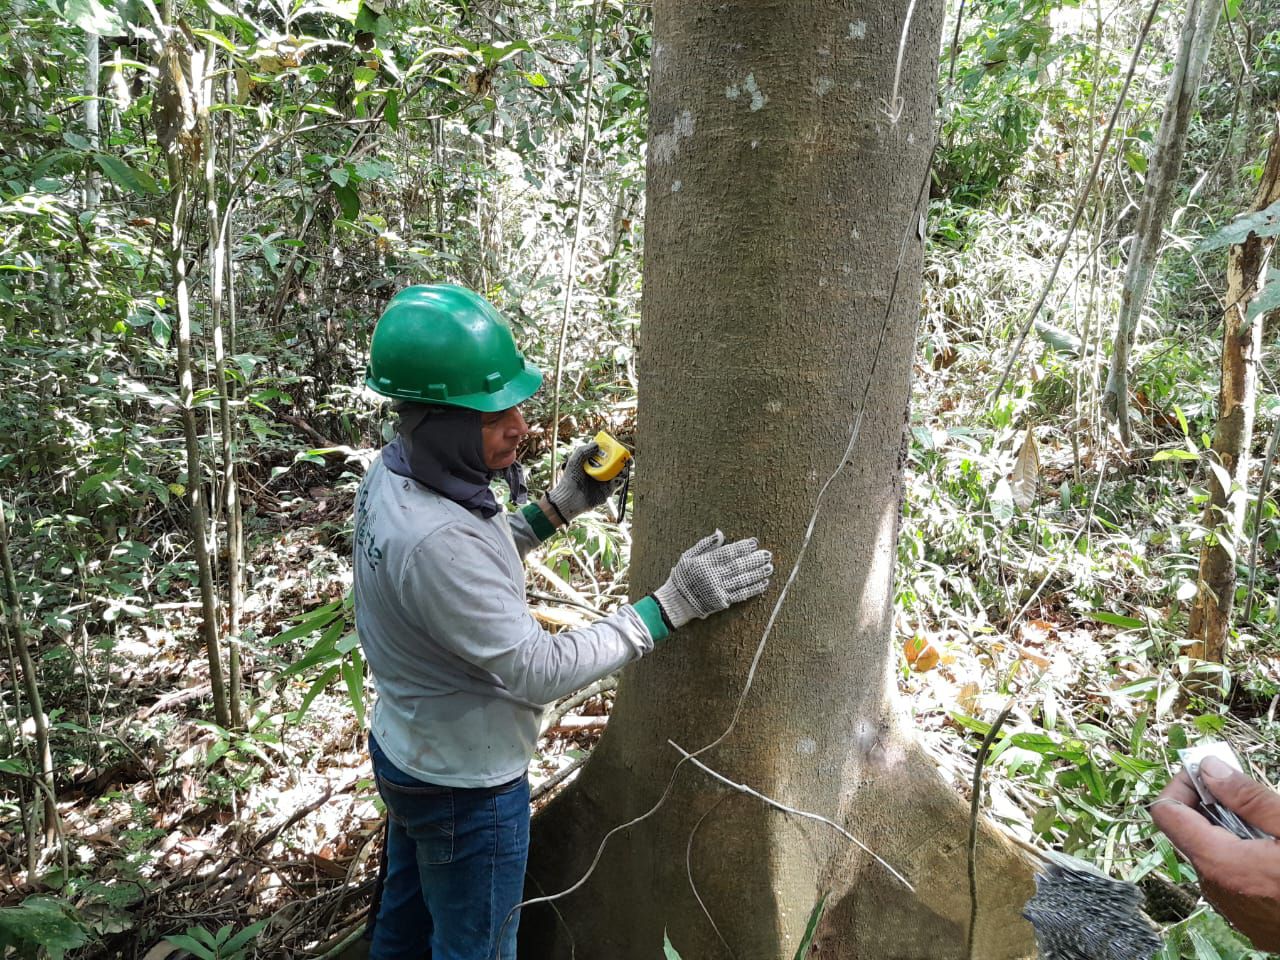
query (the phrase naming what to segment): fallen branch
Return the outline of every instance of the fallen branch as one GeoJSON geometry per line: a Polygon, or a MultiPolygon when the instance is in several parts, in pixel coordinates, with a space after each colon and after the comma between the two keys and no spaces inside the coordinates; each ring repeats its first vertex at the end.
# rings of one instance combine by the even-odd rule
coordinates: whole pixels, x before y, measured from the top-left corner
{"type": "Polygon", "coordinates": [[[557,732],[574,733],[590,730],[602,730],[608,723],[608,716],[567,716],[562,718],[553,726],[549,727],[544,731],[544,735],[549,735],[557,732]]]}
{"type": "Polygon", "coordinates": [[[545,715],[542,725],[542,734],[560,725],[569,712],[594,697],[617,688],[617,676],[608,676],[591,684],[559,703],[545,715]]]}
{"type": "Polygon", "coordinates": [[[531,803],[543,796],[563,782],[583,765],[589,757],[590,753],[586,753],[578,757],[544,781],[531,789],[530,799],[531,803]]]}

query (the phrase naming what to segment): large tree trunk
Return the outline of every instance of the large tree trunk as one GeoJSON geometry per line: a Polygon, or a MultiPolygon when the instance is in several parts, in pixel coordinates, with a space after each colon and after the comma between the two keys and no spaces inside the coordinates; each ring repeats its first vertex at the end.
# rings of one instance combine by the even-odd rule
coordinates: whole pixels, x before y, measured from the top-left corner
{"type": "MultiPolygon", "coordinates": [[[[1226,310],[1224,314],[1219,413],[1210,455],[1221,469],[1209,469],[1207,480],[1209,496],[1201,522],[1214,533],[1206,539],[1201,552],[1197,594],[1189,619],[1190,656],[1218,663],[1224,662],[1224,649],[1230,626],[1236,583],[1236,555],[1244,545],[1243,528],[1247,502],[1249,455],[1252,439],[1257,387],[1257,366],[1262,344],[1262,318],[1248,319],[1249,306],[1262,289],[1275,238],[1251,233],[1243,243],[1230,247],[1228,258],[1226,310]]],[[[1280,125],[1276,126],[1253,209],[1261,210],[1280,200],[1280,125]]]]}
{"type": "Polygon", "coordinates": [[[1223,5],[1221,0],[1189,0],[1161,123],[1147,177],[1136,228],[1128,258],[1110,368],[1103,399],[1104,410],[1116,420],[1122,440],[1127,447],[1131,439],[1128,399],[1129,358],[1155,266],[1158,261],[1164,226],[1182,163],[1189,121],[1194,110],[1201,73],[1208,58],[1214,31],[1223,5]]]}
{"type": "MultiPolygon", "coordinates": [[[[660,584],[682,549],[718,526],[732,537],[755,536],[775,552],[776,584],[763,599],[683,630],[626,673],[606,735],[579,779],[535,820],[529,895],[562,891],[585,873],[605,832],[648,809],[660,796],[679,757],[667,738],[692,751],[715,739],[728,724],[779,587],[796,558],[820,484],[839,464],[870,377],[865,420],[849,464],[828,492],[798,579],[782,610],[736,731],[702,760],[736,781],[839,822],[912,880],[914,894],[827,826],[789,817],[725,787],[687,763],[661,811],[611,841],[595,874],[579,893],[523,916],[523,957],[568,957],[570,934],[579,959],[660,957],[664,928],[686,960],[728,956],[690,889],[685,854],[710,915],[739,960],[791,957],[819,894],[831,892],[815,955],[845,958],[963,957],[969,912],[965,853],[967,810],[920,751],[893,704],[892,587],[921,259],[921,205],[930,150],[941,2],[918,0],[901,64],[901,118],[887,116],[908,3],[707,4],[660,0],[655,4],[633,583],[636,597],[660,584]],[[892,295],[879,361],[872,365],[892,295]]],[[[984,827],[979,857],[980,904],[976,955],[988,960],[1031,954],[1031,932],[1018,914],[1032,887],[1023,859],[984,827]]]]}

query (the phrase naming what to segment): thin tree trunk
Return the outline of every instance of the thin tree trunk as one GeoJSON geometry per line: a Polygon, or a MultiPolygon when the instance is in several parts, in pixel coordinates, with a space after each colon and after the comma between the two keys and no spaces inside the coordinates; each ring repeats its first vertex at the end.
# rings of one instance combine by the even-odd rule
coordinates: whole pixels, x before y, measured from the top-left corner
{"type": "MultiPolygon", "coordinates": [[[[99,38],[96,33],[87,33],[85,39],[86,58],[83,91],[84,97],[84,120],[87,140],[94,151],[100,149],[100,130],[98,92],[100,76],[100,61],[99,38]]],[[[93,162],[87,164],[86,173],[85,206],[88,211],[95,211],[100,200],[98,174],[93,162]]]]}
{"type": "Polygon", "coordinates": [[[210,288],[210,318],[214,355],[214,386],[218,395],[220,450],[222,473],[222,512],[225,518],[227,558],[226,565],[227,605],[224,621],[228,646],[229,714],[232,727],[239,729],[243,724],[241,693],[240,626],[243,591],[243,541],[241,508],[238,493],[236,465],[236,427],[230,406],[229,383],[226,371],[223,324],[226,265],[230,241],[229,232],[221,229],[223,221],[218,198],[217,139],[211,112],[217,61],[215,47],[211,42],[206,49],[205,72],[200,81],[204,168],[206,199],[206,218],[210,235],[208,249],[210,288]]]}
{"type": "MultiPolygon", "coordinates": [[[[216,722],[225,728],[231,725],[222,665],[218,626],[217,591],[213,576],[205,501],[202,459],[194,403],[190,305],[186,272],[185,229],[190,199],[189,183],[184,164],[183,150],[193,125],[180,116],[172,129],[175,135],[164,145],[173,204],[170,237],[170,263],[174,287],[174,303],[177,316],[177,377],[187,461],[187,494],[193,550],[195,555],[202,611],[202,630],[207,656],[216,722]]],[[[187,84],[177,44],[170,40],[162,67],[175,84],[187,84]]],[[[172,98],[180,115],[191,102],[191,96],[179,94],[172,98]]]]}
{"type": "MultiPolygon", "coordinates": [[[[0,497],[0,572],[3,576],[5,617],[8,630],[12,637],[23,676],[23,683],[34,729],[36,749],[39,765],[39,777],[45,788],[43,798],[44,824],[46,836],[55,831],[58,817],[52,760],[47,719],[43,711],[42,701],[33,661],[29,650],[9,544],[9,537],[4,501],[0,497]]],[[[30,830],[27,840],[34,847],[37,831],[30,830]]]]}
{"type": "MultiPolygon", "coordinates": [[[[587,959],[646,960],[662,956],[664,931],[686,960],[777,960],[793,956],[811,910],[823,892],[830,895],[814,952],[823,958],[964,958],[969,912],[966,853],[969,811],[915,742],[895,703],[892,588],[920,278],[942,2],[763,4],[655,3],[640,360],[633,597],[658,587],[683,549],[718,527],[731,537],[755,536],[774,553],[777,577],[764,598],[681,630],[625,672],[606,734],[578,779],[534,820],[528,895],[563,891],[584,876],[605,833],[654,807],[681,756],[721,736],[753,675],[734,733],[699,759],[715,770],[787,805],[832,818],[906,876],[914,891],[831,827],[786,815],[686,762],[658,812],[612,837],[591,879],[552,910],[530,906],[522,920],[522,957],[587,959]],[[821,483],[842,463],[847,464],[827,490],[804,560],[756,668],[754,659],[773,605],[797,558],[821,483]],[[852,426],[864,411],[856,447],[847,452],[852,426]],[[885,111],[901,99],[896,123],[885,111]]],[[[979,848],[978,958],[998,960],[1032,954],[1031,930],[1018,916],[1032,888],[1022,856],[984,827],[979,848]]]]}
{"type": "MultiPolygon", "coordinates": [[[[1231,247],[1228,256],[1226,309],[1224,315],[1218,421],[1210,453],[1212,467],[1207,478],[1209,498],[1201,522],[1214,533],[1205,539],[1201,552],[1197,594],[1189,617],[1188,636],[1192,642],[1187,652],[1193,658],[1222,664],[1230,627],[1236,584],[1236,557],[1245,544],[1244,521],[1247,504],[1249,453],[1252,441],[1257,389],[1257,365],[1262,345],[1262,317],[1247,319],[1248,307],[1263,288],[1275,237],[1261,237],[1251,233],[1243,243],[1231,247]]],[[[1271,143],[1253,209],[1261,210],[1280,200],[1280,115],[1276,115],[1271,143]]]]}
{"type": "Polygon", "coordinates": [[[1189,0],[1165,104],[1165,114],[1161,121],[1143,195],[1120,296],[1120,312],[1102,406],[1120,429],[1120,440],[1128,447],[1130,440],[1129,407],[1129,357],[1160,250],[1170,206],[1187,146],[1187,128],[1196,105],[1196,94],[1222,6],[1222,0],[1189,0]]]}
{"type": "Polygon", "coordinates": [[[1149,168],[1125,275],[1108,379],[1103,398],[1104,411],[1118,423],[1121,440],[1127,446],[1132,442],[1128,398],[1129,359],[1154,269],[1159,257],[1165,223],[1182,164],[1189,122],[1194,110],[1200,78],[1210,50],[1223,0],[1189,0],[1161,123],[1149,168]]]}

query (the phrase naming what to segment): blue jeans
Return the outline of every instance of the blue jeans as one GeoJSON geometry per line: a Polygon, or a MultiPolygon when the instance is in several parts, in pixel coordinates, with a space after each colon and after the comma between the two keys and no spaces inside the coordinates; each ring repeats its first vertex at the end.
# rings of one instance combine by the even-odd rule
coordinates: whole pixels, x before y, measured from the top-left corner
{"type": "Polygon", "coordinates": [[[378,788],[387,809],[386,873],[370,951],[371,960],[515,960],[518,915],[507,916],[522,899],[529,840],[529,784],[526,776],[497,787],[472,789],[444,787],[421,781],[395,768],[370,734],[369,747],[378,788]]]}

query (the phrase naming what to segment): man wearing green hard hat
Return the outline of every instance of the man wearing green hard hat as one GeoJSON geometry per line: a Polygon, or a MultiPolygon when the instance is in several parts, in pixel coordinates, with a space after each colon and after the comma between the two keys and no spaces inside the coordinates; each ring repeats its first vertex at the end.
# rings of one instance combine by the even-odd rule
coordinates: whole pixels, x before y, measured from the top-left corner
{"type": "Polygon", "coordinates": [[[529,789],[526,773],[546,705],[644,655],[677,628],[764,592],[772,572],[771,555],[752,539],[728,543],[718,530],[684,553],[661,588],[585,628],[551,634],[527,610],[522,560],[527,553],[581,514],[604,503],[623,477],[596,481],[585,469],[597,446],[585,443],[569,454],[560,480],[536,503],[529,502],[516,452],[528,429],[519,407],[541,386],[542,373],[524,358],[499,312],[480,295],[457,285],[408,286],[390,300],[373,333],[366,385],[396,402],[397,435],[373,462],[357,496],[354,545],[354,590],[357,631],[377,689],[368,748],[389,819],[383,885],[370,948],[372,960],[515,960],[517,916],[507,919],[522,897],[529,831],[529,789]],[[489,485],[494,478],[506,479],[516,511],[501,509],[489,485]]]}

